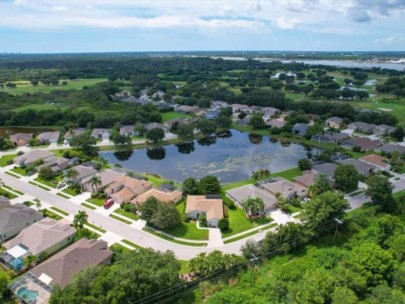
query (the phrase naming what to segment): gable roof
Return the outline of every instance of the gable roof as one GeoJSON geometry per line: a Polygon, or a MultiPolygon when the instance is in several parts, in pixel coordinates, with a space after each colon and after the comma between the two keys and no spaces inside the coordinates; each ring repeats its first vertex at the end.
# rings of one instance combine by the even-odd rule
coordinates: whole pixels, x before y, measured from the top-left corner
{"type": "Polygon", "coordinates": [[[0,234],[6,231],[11,231],[18,228],[22,225],[35,219],[43,219],[43,214],[23,204],[18,203],[18,204],[11,205],[0,210],[0,234]]]}
{"type": "Polygon", "coordinates": [[[115,182],[108,188],[105,191],[110,192],[112,187],[114,189],[122,187],[128,188],[136,195],[140,195],[151,189],[153,185],[149,182],[145,180],[141,180],[137,179],[127,176],[124,175],[117,178],[115,182]]]}
{"type": "Polygon", "coordinates": [[[110,260],[113,253],[108,248],[107,242],[99,240],[89,240],[83,238],[55,255],[39,265],[30,270],[30,273],[39,279],[45,275],[51,279],[47,284],[53,287],[58,285],[63,288],[70,283],[74,275],[78,274],[81,271],[89,267],[98,265],[110,260]]]}
{"type": "Polygon", "coordinates": [[[355,146],[359,146],[362,150],[372,150],[376,148],[382,144],[383,143],[379,140],[370,140],[369,138],[365,137],[353,137],[343,142],[343,145],[355,146]]]}
{"type": "Polygon", "coordinates": [[[382,156],[375,154],[369,154],[371,155],[364,156],[358,159],[361,161],[374,165],[378,167],[384,168],[388,166],[389,166],[388,159],[382,156]]]}
{"type": "Polygon", "coordinates": [[[321,174],[323,174],[332,179],[334,177],[334,173],[337,167],[337,165],[332,163],[325,163],[323,164],[314,166],[312,169],[312,170],[317,172],[321,174]]]}
{"type": "Polygon", "coordinates": [[[318,178],[319,178],[320,174],[316,172],[315,173],[310,171],[308,174],[303,174],[305,175],[295,177],[294,180],[295,182],[300,184],[307,188],[315,183],[318,178]]]}
{"type": "Polygon", "coordinates": [[[338,160],[337,162],[343,165],[353,165],[357,171],[359,173],[365,176],[367,176],[375,170],[376,170],[376,167],[365,162],[363,162],[353,158],[349,158],[349,159],[342,160],[338,160]]]}
{"type": "MultiPolygon", "coordinates": [[[[104,187],[109,185],[114,182],[114,181],[120,177],[126,175],[123,173],[119,172],[109,169],[104,170],[104,171],[96,173],[95,175],[100,178],[101,182],[101,187],[104,187]]],[[[92,176],[87,176],[89,177],[84,178],[82,182],[82,184],[86,184],[89,183],[92,176]]]]}
{"type": "Polygon", "coordinates": [[[10,249],[20,244],[21,244],[28,248],[31,254],[35,256],[43,252],[62,241],[69,237],[75,235],[76,229],[72,227],[68,224],[64,224],[53,219],[49,218],[43,218],[43,219],[24,229],[13,239],[3,244],[4,248],[10,249]]]}
{"type": "Polygon", "coordinates": [[[190,213],[194,211],[205,212],[207,221],[214,219],[222,219],[224,216],[224,211],[222,199],[208,199],[204,196],[193,195],[189,195],[187,198],[186,208],[185,212],[190,213]]]}
{"type": "Polygon", "coordinates": [[[32,133],[17,133],[15,134],[10,135],[10,140],[14,142],[22,141],[26,141],[27,142],[34,138],[32,133]]]}
{"type": "Polygon", "coordinates": [[[339,117],[335,116],[333,117],[331,117],[326,120],[326,122],[332,122],[337,124],[341,124],[343,123],[343,119],[339,117]]]}
{"type": "Polygon", "coordinates": [[[75,170],[79,173],[77,177],[73,178],[76,180],[80,180],[91,175],[94,175],[98,171],[94,169],[93,168],[81,165],[78,165],[71,168],[75,170]]]}
{"type": "Polygon", "coordinates": [[[23,164],[21,163],[30,164],[38,160],[46,158],[52,156],[54,156],[55,155],[51,152],[43,150],[33,150],[25,154],[20,155],[13,159],[13,162],[17,164],[23,164]]]}
{"type": "Polygon", "coordinates": [[[153,188],[135,198],[130,202],[137,204],[143,204],[148,198],[153,197],[162,202],[168,203],[172,202],[176,202],[180,200],[182,196],[182,192],[175,190],[170,192],[158,190],[158,189],[153,188]]]}
{"type": "Polygon", "coordinates": [[[383,146],[376,149],[376,150],[387,153],[391,153],[396,152],[401,153],[405,153],[405,147],[400,145],[394,144],[388,144],[383,146]]]}
{"type": "Polygon", "coordinates": [[[227,192],[225,193],[239,204],[241,204],[249,198],[259,198],[263,199],[264,207],[264,212],[269,212],[273,210],[276,206],[276,200],[274,196],[267,192],[251,184],[249,184],[236,188],[225,191],[227,192]]]}
{"type": "Polygon", "coordinates": [[[58,140],[60,136],[60,132],[58,131],[54,131],[56,132],[44,132],[38,135],[37,139],[40,141],[56,141],[58,140]]]}
{"type": "Polygon", "coordinates": [[[302,186],[299,185],[291,182],[285,179],[279,179],[279,180],[275,182],[262,184],[262,187],[266,190],[274,194],[280,193],[284,198],[288,198],[291,195],[296,194],[299,196],[305,196],[307,193],[307,189],[302,186]]]}

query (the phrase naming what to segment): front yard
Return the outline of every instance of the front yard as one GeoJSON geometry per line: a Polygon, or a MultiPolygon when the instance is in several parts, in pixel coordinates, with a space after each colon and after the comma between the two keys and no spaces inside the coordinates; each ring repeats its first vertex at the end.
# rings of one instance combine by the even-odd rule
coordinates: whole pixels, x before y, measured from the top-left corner
{"type": "Polygon", "coordinates": [[[91,198],[86,201],[89,202],[94,205],[99,206],[103,206],[104,202],[104,199],[96,198],[91,198]]]}
{"type": "Polygon", "coordinates": [[[227,209],[229,221],[229,229],[222,232],[222,237],[228,237],[232,235],[237,234],[256,227],[263,225],[272,221],[270,217],[258,219],[248,219],[245,214],[244,210],[237,208],[234,210],[227,209]]]}
{"type": "Polygon", "coordinates": [[[9,155],[6,155],[0,158],[0,167],[4,167],[10,164],[8,163],[13,160],[16,156],[17,158],[17,154],[13,154],[9,155]]]}
{"type": "Polygon", "coordinates": [[[10,170],[10,171],[18,174],[24,176],[28,175],[27,174],[26,170],[19,167],[14,167],[14,168],[10,170]]]}
{"type": "Polygon", "coordinates": [[[57,187],[58,181],[55,179],[49,180],[45,180],[38,177],[37,177],[33,180],[36,182],[44,185],[48,187],[56,189],[57,187]]]}

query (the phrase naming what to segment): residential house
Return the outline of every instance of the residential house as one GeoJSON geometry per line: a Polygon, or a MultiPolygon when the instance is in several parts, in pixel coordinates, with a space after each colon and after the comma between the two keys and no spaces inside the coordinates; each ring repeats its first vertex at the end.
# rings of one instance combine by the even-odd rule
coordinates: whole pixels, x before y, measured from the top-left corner
{"type": "Polygon", "coordinates": [[[91,136],[97,139],[103,140],[104,139],[109,139],[110,135],[111,135],[111,131],[110,129],[102,128],[97,128],[92,130],[91,136]]]}
{"type": "Polygon", "coordinates": [[[244,112],[250,112],[249,107],[248,105],[238,104],[231,104],[231,107],[233,111],[233,113],[244,112]]]}
{"type": "Polygon", "coordinates": [[[272,128],[281,128],[285,126],[286,122],[284,120],[280,119],[274,119],[270,120],[265,122],[265,123],[267,127],[272,128]]]}
{"type": "Polygon", "coordinates": [[[403,146],[396,144],[388,144],[380,147],[378,147],[374,150],[377,152],[388,154],[393,154],[391,153],[397,152],[401,154],[405,153],[405,146],[403,146]]]}
{"type": "Polygon", "coordinates": [[[311,140],[314,141],[321,143],[331,143],[338,144],[351,137],[347,134],[340,132],[337,133],[336,133],[328,134],[330,133],[324,134],[317,134],[312,136],[311,140]]]}
{"type": "Polygon", "coordinates": [[[101,183],[98,185],[92,185],[90,181],[93,175],[87,177],[82,180],[81,183],[86,191],[92,192],[96,192],[104,190],[107,187],[113,183],[120,177],[125,175],[124,173],[113,170],[108,169],[102,172],[98,172],[94,175],[98,177],[101,183]]]}
{"type": "Polygon", "coordinates": [[[124,125],[126,126],[121,126],[119,132],[122,135],[130,136],[134,136],[138,134],[137,133],[136,131],[135,133],[134,126],[130,125],[124,125]]]}
{"type": "Polygon", "coordinates": [[[69,166],[69,159],[61,157],[57,157],[53,155],[42,159],[42,164],[39,165],[35,167],[35,172],[39,172],[41,168],[46,167],[50,168],[54,173],[57,172],[64,170],[69,166]]]}
{"type": "Polygon", "coordinates": [[[276,205],[277,201],[275,197],[266,191],[259,188],[251,184],[250,184],[239,187],[231,189],[226,191],[226,195],[232,200],[240,207],[242,207],[242,205],[247,199],[252,198],[262,198],[264,205],[264,212],[269,213],[277,208],[276,205]]]}
{"type": "Polygon", "coordinates": [[[261,185],[262,188],[276,196],[279,193],[284,199],[288,199],[296,197],[303,198],[307,196],[307,189],[298,184],[294,183],[282,178],[278,178],[275,182],[271,182],[265,183],[261,185]]]}
{"type": "Polygon", "coordinates": [[[204,115],[205,118],[210,120],[214,120],[220,116],[220,112],[218,111],[208,111],[210,112],[206,112],[204,115]]]}
{"type": "Polygon", "coordinates": [[[203,110],[200,108],[196,106],[182,105],[178,105],[180,106],[175,107],[174,111],[180,113],[190,114],[194,114],[198,115],[202,114],[203,110]]]}
{"type": "Polygon", "coordinates": [[[150,123],[148,123],[144,125],[144,128],[148,131],[153,130],[151,129],[159,128],[163,130],[165,132],[169,131],[168,130],[168,128],[162,124],[154,122],[150,123]]]}
{"type": "Polygon", "coordinates": [[[303,123],[298,123],[294,125],[292,129],[292,132],[294,135],[305,136],[308,130],[308,125],[303,123]]]}
{"type": "Polygon", "coordinates": [[[60,134],[59,130],[54,132],[44,132],[40,134],[39,134],[37,138],[38,142],[46,144],[55,143],[59,140],[60,134]]]}
{"type": "Polygon", "coordinates": [[[0,244],[18,234],[22,230],[32,224],[42,219],[43,218],[43,214],[23,204],[18,203],[16,204],[7,206],[6,204],[3,204],[4,208],[0,209],[0,244]]]}
{"type": "Polygon", "coordinates": [[[54,156],[55,155],[51,152],[42,150],[33,150],[29,152],[16,157],[13,159],[13,163],[18,166],[26,167],[35,164],[40,161],[48,157],[54,156]]]}
{"type": "Polygon", "coordinates": [[[396,127],[394,127],[390,126],[382,124],[380,125],[376,125],[373,131],[373,134],[377,136],[388,136],[396,130],[396,127]]]}
{"type": "Polygon", "coordinates": [[[336,162],[342,165],[353,165],[358,173],[366,177],[367,177],[375,171],[378,169],[373,165],[371,165],[365,162],[363,162],[353,158],[348,158],[350,159],[340,160],[339,160],[336,162]]]}
{"type": "Polygon", "coordinates": [[[137,197],[151,189],[153,186],[150,182],[143,180],[136,179],[128,176],[120,176],[118,179],[104,190],[107,195],[112,198],[115,202],[120,204],[125,202],[128,203],[132,201],[136,197],[137,197]]]}
{"type": "Polygon", "coordinates": [[[223,101],[212,101],[211,104],[211,109],[212,111],[216,111],[222,108],[225,108],[229,106],[229,104],[227,102],[223,101]]]}
{"type": "Polygon", "coordinates": [[[16,271],[20,271],[24,264],[24,260],[27,256],[32,255],[37,257],[41,254],[50,255],[64,247],[72,241],[77,230],[69,224],[60,222],[50,218],[44,218],[39,221],[24,229],[14,238],[3,244],[6,249],[0,256],[0,261],[1,261],[10,268],[16,271]]]}
{"type": "Polygon", "coordinates": [[[10,289],[22,303],[27,303],[44,304],[48,303],[54,287],[58,286],[62,288],[66,287],[76,275],[87,268],[110,263],[113,253],[108,248],[107,242],[99,240],[95,240],[81,239],[44,262],[35,267],[12,283],[9,287],[10,289]],[[29,302],[26,300],[29,296],[29,302]]]}
{"type": "Polygon", "coordinates": [[[151,97],[154,99],[163,100],[164,97],[166,93],[160,90],[156,91],[158,92],[153,93],[151,97]]]}
{"type": "Polygon", "coordinates": [[[13,145],[17,147],[23,146],[27,146],[29,143],[33,138],[33,134],[31,133],[18,133],[16,134],[10,135],[10,140],[13,145]]]}
{"type": "Polygon", "coordinates": [[[110,97],[112,101],[129,102],[136,102],[137,99],[129,92],[127,91],[123,91],[123,92],[113,94],[115,95],[110,95],[110,97]]]}
{"type": "Polygon", "coordinates": [[[188,124],[190,123],[190,119],[188,118],[175,118],[177,119],[173,119],[165,122],[164,125],[170,129],[175,124],[181,125],[182,124],[188,124]]]}
{"type": "Polygon", "coordinates": [[[262,109],[264,116],[271,117],[281,112],[279,109],[271,107],[263,107],[262,109]]]}
{"type": "Polygon", "coordinates": [[[224,208],[223,204],[222,199],[214,198],[210,198],[205,196],[197,195],[189,195],[187,198],[186,208],[185,212],[188,217],[195,219],[199,218],[200,214],[204,213],[206,216],[207,225],[210,227],[217,227],[219,222],[224,216],[224,208]]]}
{"type": "Polygon", "coordinates": [[[74,137],[85,133],[85,129],[83,128],[77,128],[66,132],[64,135],[64,140],[68,142],[69,141],[74,137]]]}
{"type": "Polygon", "coordinates": [[[176,190],[170,191],[164,191],[153,188],[146,192],[134,198],[131,202],[132,203],[139,206],[141,205],[147,200],[152,197],[156,198],[158,201],[166,203],[175,203],[179,202],[182,198],[182,192],[176,190]]]}
{"type": "Polygon", "coordinates": [[[361,152],[362,151],[369,151],[374,150],[378,147],[382,145],[382,142],[379,140],[372,140],[366,137],[353,137],[343,142],[342,145],[343,146],[350,149],[357,146],[360,147],[361,152]]]}
{"type": "Polygon", "coordinates": [[[333,180],[334,180],[334,174],[337,167],[337,165],[332,163],[325,163],[319,165],[313,166],[312,171],[316,173],[322,174],[328,177],[328,179],[333,180]]]}
{"type": "Polygon", "coordinates": [[[73,178],[69,178],[65,177],[65,181],[68,182],[79,183],[84,179],[97,173],[97,169],[96,171],[94,168],[81,165],[78,165],[71,168],[72,169],[76,171],[77,171],[78,175],[73,178]]]}
{"type": "Polygon", "coordinates": [[[6,197],[0,195],[0,210],[2,209],[10,206],[10,200],[6,197]]]}
{"type": "Polygon", "coordinates": [[[302,176],[298,176],[294,178],[294,182],[299,185],[300,185],[303,187],[308,188],[314,184],[315,184],[316,180],[319,179],[320,175],[319,173],[310,171],[304,171],[302,176]]]}
{"type": "Polygon", "coordinates": [[[374,124],[370,124],[362,122],[353,122],[347,126],[347,128],[354,131],[358,131],[369,134],[372,134],[374,130],[375,126],[374,124]]]}
{"type": "Polygon", "coordinates": [[[376,154],[369,154],[371,155],[364,156],[360,158],[359,159],[359,160],[368,164],[376,167],[381,170],[388,171],[390,170],[391,166],[387,158],[384,157],[376,154]]]}
{"type": "Polygon", "coordinates": [[[335,117],[328,118],[325,122],[327,127],[331,128],[340,129],[343,125],[343,119],[335,116],[335,117]]]}

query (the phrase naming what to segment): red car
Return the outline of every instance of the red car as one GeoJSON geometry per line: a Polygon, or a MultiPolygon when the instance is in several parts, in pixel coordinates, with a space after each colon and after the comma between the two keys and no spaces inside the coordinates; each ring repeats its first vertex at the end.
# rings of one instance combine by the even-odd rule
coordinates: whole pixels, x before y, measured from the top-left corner
{"type": "Polygon", "coordinates": [[[105,209],[109,209],[114,203],[114,200],[112,199],[108,199],[104,201],[104,205],[103,205],[105,209]]]}

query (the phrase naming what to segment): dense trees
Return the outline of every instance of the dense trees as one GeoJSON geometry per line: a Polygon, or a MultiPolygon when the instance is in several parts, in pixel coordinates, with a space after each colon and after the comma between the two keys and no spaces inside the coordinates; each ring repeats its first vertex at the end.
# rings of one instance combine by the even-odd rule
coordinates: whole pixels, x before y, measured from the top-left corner
{"type": "Polygon", "coordinates": [[[243,263],[244,261],[242,257],[232,254],[224,254],[217,250],[207,254],[206,253],[202,253],[198,255],[194,258],[190,260],[189,270],[203,276],[214,273],[214,272],[222,269],[224,270],[228,270],[243,263]]]}
{"type": "Polygon", "coordinates": [[[96,151],[96,147],[94,146],[96,143],[96,139],[88,134],[89,133],[84,133],[72,137],[72,138],[69,142],[71,146],[80,150],[86,155],[90,156],[94,156],[97,152],[96,151]]]}
{"type": "Polygon", "coordinates": [[[199,192],[202,194],[218,194],[221,192],[221,188],[220,183],[217,177],[212,175],[208,175],[200,179],[198,186],[199,186],[199,192]]]}
{"type": "Polygon", "coordinates": [[[142,204],[140,208],[141,214],[141,219],[145,220],[148,224],[160,229],[164,229],[172,227],[180,223],[181,219],[180,215],[174,204],[167,203],[161,202],[154,197],[150,197],[142,204]]]}
{"type": "Polygon", "coordinates": [[[380,204],[384,211],[389,212],[395,212],[396,208],[394,200],[392,193],[393,189],[393,185],[389,181],[387,177],[379,175],[375,175],[377,176],[372,176],[367,180],[368,188],[365,193],[369,196],[374,204],[380,204]]]}
{"type": "Polygon", "coordinates": [[[337,167],[334,174],[334,178],[336,183],[336,188],[346,193],[352,192],[353,191],[357,189],[359,178],[358,173],[354,166],[352,165],[343,165],[337,167]]]}
{"type": "Polygon", "coordinates": [[[157,144],[161,142],[164,138],[165,134],[163,129],[159,128],[154,128],[146,132],[146,139],[150,141],[155,144],[157,144]]]}

